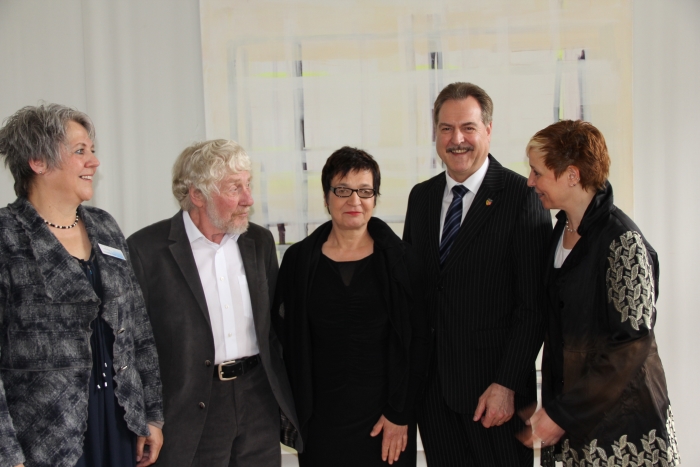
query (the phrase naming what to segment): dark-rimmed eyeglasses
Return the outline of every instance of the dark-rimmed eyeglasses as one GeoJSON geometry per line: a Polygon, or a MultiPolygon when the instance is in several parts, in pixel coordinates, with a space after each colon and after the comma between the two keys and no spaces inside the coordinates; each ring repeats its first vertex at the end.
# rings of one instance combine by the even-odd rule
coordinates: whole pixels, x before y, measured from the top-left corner
{"type": "Polygon", "coordinates": [[[376,190],[372,188],[365,188],[353,189],[346,187],[330,187],[330,190],[338,197],[342,198],[346,198],[352,196],[353,192],[357,193],[358,197],[365,199],[374,197],[376,194],[376,190]]]}

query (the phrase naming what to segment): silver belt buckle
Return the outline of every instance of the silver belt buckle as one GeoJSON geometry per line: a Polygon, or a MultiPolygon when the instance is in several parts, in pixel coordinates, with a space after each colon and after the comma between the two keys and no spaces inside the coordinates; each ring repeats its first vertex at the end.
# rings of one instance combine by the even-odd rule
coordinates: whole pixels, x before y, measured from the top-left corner
{"type": "Polygon", "coordinates": [[[224,362],[218,364],[218,375],[220,380],[223,381],[227,381],[234,380],[238,377],[236,376],[228,378],[224,378],[223,375],[222,367],[231,364],[235,364],[237,360],[233,360],[224,362]]]}

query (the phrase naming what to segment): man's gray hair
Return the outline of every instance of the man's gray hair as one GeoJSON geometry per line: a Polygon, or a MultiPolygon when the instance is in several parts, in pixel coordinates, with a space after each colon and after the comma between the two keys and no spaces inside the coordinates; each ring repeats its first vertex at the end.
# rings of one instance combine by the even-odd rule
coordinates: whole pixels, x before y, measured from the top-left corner
{"type": "Polygon", "coordinates": [[[207,200],[211,199],[211,194],[219,192],[219,184],[227,175],[234,174],[244,171],[250,171],[252,162],[242,147],[234,141],[222,139],[217,139],[193,144],[187,148],[180,154],[173,167],[172,191],[183,210],[188,211],[194,207],[189,195],[190,187],[200,191],[207,200]]]}
{"type": "Polygon", "coordinates": [[[61,148],[68,144],[66,133],[68,122],[73,121],[83,126],[86,130],[90,138],[94,140],[94,127],[92,122],[86,114],[77,110],[58,104],[43,104],[38,106],[26,106],[5,120],[4,125],[0,130],[0,154],[4,159],[5,166],[9,168],[14,178],[14,189],[17,197],[28,197],[31,183],[35,175],[30,166],[30,161],[41,161],[46,163],[48,169],[61,168],[61,148]]]}

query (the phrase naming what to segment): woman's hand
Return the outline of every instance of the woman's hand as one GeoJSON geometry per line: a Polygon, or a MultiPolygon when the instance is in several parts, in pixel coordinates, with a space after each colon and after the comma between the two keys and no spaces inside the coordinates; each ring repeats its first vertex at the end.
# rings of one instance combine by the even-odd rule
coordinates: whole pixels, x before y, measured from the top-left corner
{"type": "Polygon", "coordinates": [[[382,448],[382,460],[387,461],[390,465],[399,459],[400,454],[406,449],[408,437],[407,432],[408,427],[405,425],[396,425],[391,422],[382,415],[379,420],[374,426],[370,434],[373,438],[383,431],[382,448]]]}
{"type": "Polygon", "coordinates": [[[558,426],[547,414],[545,410],[542,408],[524,422],[530,427],[517,436],[523,444],[531,448],[537,440],[541,440],[542,446],[551,446],[557,443],[561,437],[565,434],[565,430],[558,426]]]}
{"type": "Polygon", "coordinates": [[[162,430],[152,425],[149,425],[150,435],[146,437],[137,437],[137,446],[136,453],[137,467],[145,467],[153,464],[157,459],[163,444],[163,437],[162,430]],[[146,444],[149,449],[143,449],[146,444]]]}

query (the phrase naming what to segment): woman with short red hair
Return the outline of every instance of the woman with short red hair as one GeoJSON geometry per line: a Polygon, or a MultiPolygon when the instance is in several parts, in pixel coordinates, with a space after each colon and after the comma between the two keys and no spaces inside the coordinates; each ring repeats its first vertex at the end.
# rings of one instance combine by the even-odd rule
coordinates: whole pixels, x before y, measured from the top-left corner
{"type": "Polygon", "coordinates": [[[543,358],[542,408],[530,418],[531,431],[522,437],[525,444],[532,445],[538,438],[543,444],[543,465],[554,465],[554,454],[560,452],[565,465],[582,466],[605,465],[674,466],[680,463],[664,372],[657,350],[654,334],[658,288],[658,262],[656,253],[633,221],[613,204],[612,185],[607,181],[610,160],[603,135],[591,123],[567,120],[555,123],[537,133],[528,143],[527,154],[531,168],[528,184],[533,187],[544,207],[559,210],[547,261],[549,265],[545,278],[547,294],[548,327],[543,358]]]}

